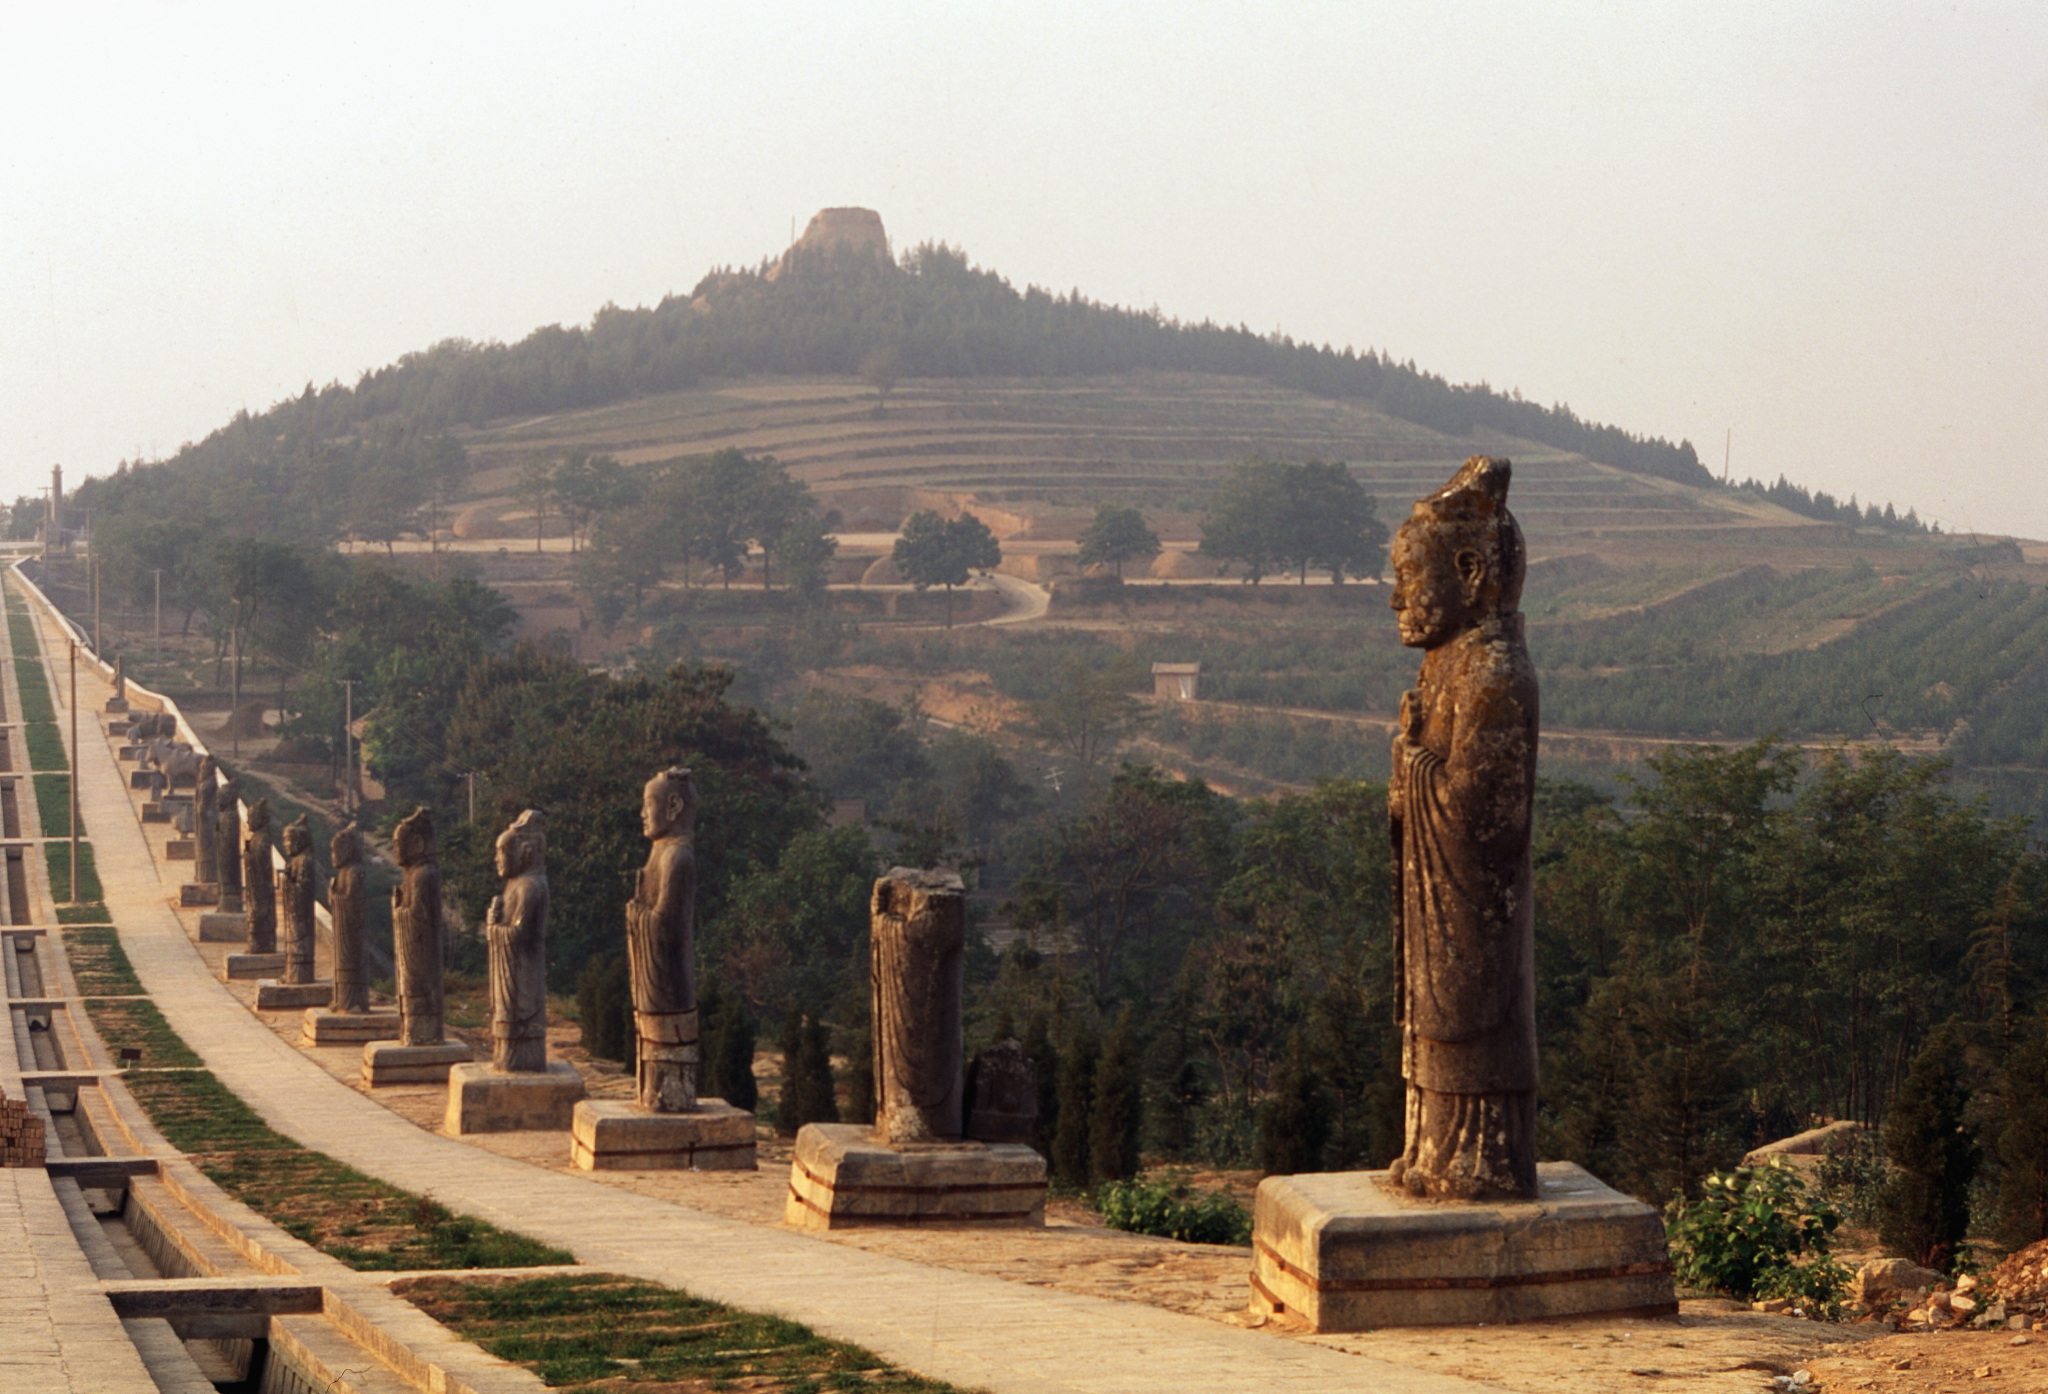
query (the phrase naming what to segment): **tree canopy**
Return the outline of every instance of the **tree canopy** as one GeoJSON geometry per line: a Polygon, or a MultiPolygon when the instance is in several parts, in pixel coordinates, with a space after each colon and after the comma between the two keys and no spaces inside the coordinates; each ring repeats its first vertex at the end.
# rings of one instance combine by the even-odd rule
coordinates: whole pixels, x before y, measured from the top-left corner
{"type": "Polygon", "coordinates": [[[1001,562],[1000,543],[975,514],[965,512],[951,521],[930,510],[913,513],[904,523],[891,557],[905,578],[919,590],[941,585],[947,592],[947,626],[951,628],[953,587],[965,584],[972,572],[989,570],[1001,562]]]}
{"type": "Polygon", "coordinates": [[[1161,550],[1159,538],[1146,524],[1142,514],[1136,508],[1104,504],[1097,507],[1095,517],[1079,539],[1078,562],[1084,566],[1107,564],[1113,566],[1117,578],[1122,579],[1124,563],[1158,556],[1161,550]]]}
{"type": "Polygon", "coordinates": [[[1328,570],[1333,582],[1341,583],[1346,576],[1377,576],[1383,566],[1388,533],[1370,498],[1343,464],[1312,460],[1296,464],[1253,459],[1238,467],[1221,485],[1203,522],[1202,553],[1243,564],[1254,583],[1270,569],[1295,569],[1304,585],[1310,567],[1328,570]]]}

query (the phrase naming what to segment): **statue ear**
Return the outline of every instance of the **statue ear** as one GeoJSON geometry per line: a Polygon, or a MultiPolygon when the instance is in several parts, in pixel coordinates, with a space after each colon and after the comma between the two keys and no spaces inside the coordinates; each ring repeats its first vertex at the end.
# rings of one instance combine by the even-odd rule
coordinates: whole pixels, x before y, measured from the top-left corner
{"type": "Polygon", "coordinates": [[[1455,554],[1454,563],[1461,579],[1468,604],[1476,600],[1486,580],[1488,568],[1485,556],[1474,549],[1461,549],[1455,554]]]}

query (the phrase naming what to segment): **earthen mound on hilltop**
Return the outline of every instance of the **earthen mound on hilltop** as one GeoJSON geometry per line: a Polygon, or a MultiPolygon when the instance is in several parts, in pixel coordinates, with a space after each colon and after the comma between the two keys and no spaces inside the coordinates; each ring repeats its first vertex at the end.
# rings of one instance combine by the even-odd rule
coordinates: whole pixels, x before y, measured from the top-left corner
{"type": "Polygon", "coordinates": [[[874,210],[856,207],[826,208],[813,216],[802,235],[766,275],[771,282],[797,265],[808,262],[821,262],[846,257],[867,258],[884,262],[893,260],[881,218],[874,210]]]}

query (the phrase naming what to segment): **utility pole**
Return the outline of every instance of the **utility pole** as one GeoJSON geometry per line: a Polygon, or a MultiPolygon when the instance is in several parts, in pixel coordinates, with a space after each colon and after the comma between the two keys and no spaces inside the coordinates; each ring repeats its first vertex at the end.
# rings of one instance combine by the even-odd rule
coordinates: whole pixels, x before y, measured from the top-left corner
{"type": "Polygon", "coordinates": [[[235,604],[235,625],[233,635],[233,662],[231,678],[231,704],[230,723],[232,755],[239,762],[240,699],[242,659],[241,603],[238,599],[235,604]]]}
{"type": "Polygon", "coordinates": [[[103,653],[102,610],[103,598],[100,559],[94,544],[91,551],[91,570],[93,601],[93,648],[96,659],[103,653]]]}
{"type": "Polygon", "coordinates": [[[78,645],[74,639],[70,649],[70,686],[69,717],[71,741],[70,758],[70,885],[69,904],[79,904],[80,858],[79,744],[78,737],[77,665],[78,645]]]}
{"type": "Polygon", "coordinates": [[[162,651],[161,639],[162,635],[161,612],[161,568],[153,568],[153,574],[155,585],[154,635],[155,657],[161,663],[162,651]]]}
{"type": "Polygon", "coordinates": [[[353,750],[353,719],[352,710],[353,688],[357,680],[340,680],[345,689],[345,716],[343,736],[344,776],[345,780],[344,797],[344,806],[352,814],[357,810],[357,783],[355,761],[353,750]]]}
{"type": "Polygon", "coordinates": [[[476,772],[465,772],[463,776],[467,782],[468,792],[468,822],[473,825],[476,820],[476,772]]]}

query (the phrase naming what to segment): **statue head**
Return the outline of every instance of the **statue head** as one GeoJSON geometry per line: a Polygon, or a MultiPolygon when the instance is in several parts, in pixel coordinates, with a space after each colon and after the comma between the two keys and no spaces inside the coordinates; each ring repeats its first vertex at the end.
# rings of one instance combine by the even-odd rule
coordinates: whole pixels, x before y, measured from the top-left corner
{"type": "Polygon", "coordinates": [[[202,791],[217,787],[217,766],[213,756],[208,754],[201,758],[197,780],[197,787],[202,791]]]}
{"type": "Polygon", "coordinates": [[[545,845],[545,817],[539,810],[526,809],[499,836],[494,847],[497,872],[501,877],[508,878],[524,875],[541,867],[544,859],[545,845]]]}
{"type": "Polygon", "coordinates": [[[644,837],[654,840],[675,835],[688,836],[693,832],[698,800],[691,770],[671,767],[652,778],[645,787],[642,813],[644,837]]]}
{"type": "Polygon", "coordinates": [[[434,859],[437,852],[436,837],[430,810],[422,805],[397,825],[393,835],[394,851],[400,866],[409,867],[434,859]]]}
{"type": "Polygon", "coordinates": [[[269,827],[270,810],[267,798],[260,798],[249,810],[245,826],[248,832],[254,834],[267,832],[269,827]]]}
{"type": "Polygon", "coordinates": [[[361,835],[352,821],[334,834],[330,844],[331,861],[337,872],[344,867],[357,865],[361,858],[361,835]]]}
{"type": "Polygon", "coordinates": [[[310,851],[312,842],[307,815],[303,815],[286,826],[282,833],[282,848],[288,858],[310,851]]]}
{"type": "Polygon", "coordinates": [[[1396,578],[1390,604],[1397,614],[1401,641],[1411,647],[1434,648],[1487,620],[1517,611],[1526,564],[1522,535],[1505,502],[1512,468],[1507,460],[1474,455],[1445,486],[1415,503],[1410,517],[1399,528],[1390,551],[1396,578]]]}

